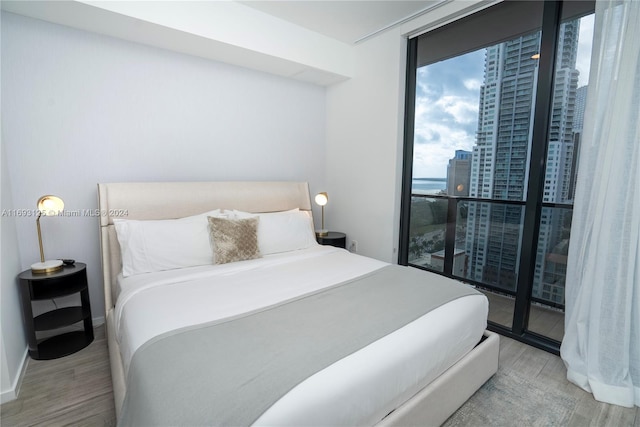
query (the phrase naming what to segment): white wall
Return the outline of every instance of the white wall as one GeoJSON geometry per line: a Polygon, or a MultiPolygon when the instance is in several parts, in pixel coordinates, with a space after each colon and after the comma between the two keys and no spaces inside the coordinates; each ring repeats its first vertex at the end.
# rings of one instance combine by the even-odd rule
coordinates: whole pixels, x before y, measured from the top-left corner
{"type": "MultiPolygon", "coordinates": [[[[19,243],[17,236],[14,217],[3,215],[0,219],[0,258],[2,262],[0,266],[0,357],[1,361],[0,382],[0,404],[16,397],[16,388],[25,358],[27,345],[22,322],[21,306],[18,289],[17,276],[21,270],[18,251],[19,243]]],[[[6,158],[3,145],[0,150],[0,210],[11,209],[13,205],[10,188],[10,181],[7,173],[6,158]]]]}
{"type": "MultiPolygon", "coordinates": [[[[318,86],[165,50],[141,45],[4,12],[2,16],[2,89],[3,137],[13,208],[33,209],[40,195],[55,194],[64,199],[66,211],[97,208],[96,183],[101,182],[130,181],[297,180],[309,181],[312,193],[324,187],[325,174],[326,108],[325,89],[318,86]]],[[[97,217],[48,217],[41,220],[46,258],[72,258],[87,263],[93,317],[104,315],[97,217]]],[[[25,269],[39,258],[34,217],[17,217],[15,221],[20,269],[25,269]]],[[[16,304],[3,296],[1,312],[16,304]]],[[[8,348],[13,345],[5,334],[3,318],[3,344],[8,348]]],[[[5,261],[2,257],[3,289],[11,284],[5,283],[5,261]]],[[[7,267],[6,277],[15,278],[16,271],[7,267]]]]}
{"type": "Polygon", "coordinates": [[[346,232],[349,240],[358,240],[358,253],[390,262],[396,261],[397,235],[399,208],[402,137],[402,125],[404,68],[403,64],[406,40],[395,33],[380,36],[356,47],[356,78],[330,87],[327,96],[327,188],[331,202],[326,207],[326,221],[329,229],[346,232]]]}
{"type": "MultiPolygon", "coordinates": [[[[17,396],[17,392],[20,374],[24,365],[26,352],[26,340],[22,326],[21,310],[16,277],[20,270],[18,250],[19,243],[17,237],[14,217],[2,215],[0,221],[0,283],[0,403],[12,400],[17,396]]],[[[4,147],[1,143],[3,135],[2,121],[0,121],[0,160],[0,210],[9,209],[13,206],[4,147]]],[[[2,26],[0,20],[0,35],[2,26]]],[[[0,104],[0,117],[2,108],[0,104]]]]}

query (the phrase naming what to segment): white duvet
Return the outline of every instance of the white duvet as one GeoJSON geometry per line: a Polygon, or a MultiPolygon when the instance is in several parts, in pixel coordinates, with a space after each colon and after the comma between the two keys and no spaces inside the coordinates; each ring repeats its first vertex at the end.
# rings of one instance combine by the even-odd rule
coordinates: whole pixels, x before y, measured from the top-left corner
{"type": "MultiPolygon", "coordinates": [[[[486,327],[488,304],[486,297],[478,294],[455,300],[432,311],[414,322],[334,364],[299,384],[260,417],[255,424],[268,426],[281,425],[295,426],[312,425],[371,425],[377,422],[456,362],[477,343],[486,327]]],[[[349,253],[342,249],[318,245],[308,249],[268,256],[260,259],[213,266],[204,266],[118,278],[118,296],[115,312],[115,324],[126,375],[132,355],[146,341],[162,333],[235,315],[267,306],[345,281],[388,265],[383,262],[349,253]]],[[[425,281],[432,275],[425,272],[425,281]]]]}

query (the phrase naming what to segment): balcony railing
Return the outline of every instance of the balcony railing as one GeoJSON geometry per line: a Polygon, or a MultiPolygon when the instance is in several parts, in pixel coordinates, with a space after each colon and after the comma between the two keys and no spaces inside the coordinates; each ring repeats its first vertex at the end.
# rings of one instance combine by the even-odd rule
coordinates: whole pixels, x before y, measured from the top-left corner
{"type": "MultiPolygon", "coordinates": [[[[472,197],[454,197],[443,193],[430,195],[412,193],[408,263],[413,266],[462,280],[480,288],[508,295],[515,296],[524,216],[525,200],[500,200],[472,197]],[[501,268],[491,268],[490,264],[504,266],[501,268]],[[510,266],[506,271],[504,265],[510,266]]],[[[543,291],[550,273],[557,278],[554,282],[559,287],[562,266],[549,264],[566,255],[554,253],[552,247],[545,249],[539,257],[537,270],[545,273],[534,273],[531,301],[560,309],[564,308],[563,295],[558,296],[559,289],[555,289],[553,295],[543,291]]],[[[570,213],[573,205],[554,203],[543,203],[543,209],[550,209],[548,216],[555,210],[565,210],[570,213]]],[[[556,234],[568,233],[563,224],[564,218],[562,214],[555,223],[541,224],[543,228],[556,227],[556,234]]],[[[541,230],[541,235],[550,234],[546,230],[541,230]]]]}

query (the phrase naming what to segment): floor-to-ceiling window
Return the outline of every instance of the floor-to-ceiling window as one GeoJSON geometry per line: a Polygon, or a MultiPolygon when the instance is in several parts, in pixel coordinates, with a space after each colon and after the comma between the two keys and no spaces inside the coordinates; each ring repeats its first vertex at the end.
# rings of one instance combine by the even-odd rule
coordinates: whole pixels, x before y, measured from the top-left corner
{"type": "Polygon", "coordinates": [[[490,328],[557,353],[563,334],[564,285],[567,249],[569,244],[572,206],[592,40],[593,2],[507,2],[499,4],[443,27],[409,40],[407,106],[400,262],[472,283],[490,299],[490,328]]]}

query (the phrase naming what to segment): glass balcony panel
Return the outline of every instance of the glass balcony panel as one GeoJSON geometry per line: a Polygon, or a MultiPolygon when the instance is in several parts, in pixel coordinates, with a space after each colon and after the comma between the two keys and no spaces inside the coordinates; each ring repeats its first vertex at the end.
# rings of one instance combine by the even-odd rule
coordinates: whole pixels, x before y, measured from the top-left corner
{"type": "Polygon", "coordinates": [[[528,330],[561,341],[564,333],[564,297],[567,259],[569,244],[572,213],[572,209],[543,207],[541,215],[536,260],[536,266],[534,274],[528,330]]]}
{"type": "Polygon", "coordinates": [[[409,264],[423,267],[440,272],[444,272],[444,258],[445,236],[447,220],[447,200],[422,197],[412,197],[410,226],[409,237],[409,264]]]}
{"type": "Polygon", "coordinates": [[[498,292],[502,291],[508,294],[516,292],[517,276],[520,259],[524,213],[524,207],[519,205],[483,202],[466,201],[458,203],[453,275],[462,279],[466,279],[485,284],[490,288],[498,292]]]}
{"type": "Polygon", "coordinates": [[[478,290],[484,294],[489,299],[489,308],[488,321],[495,323],[510,329],[512,328],[513,319],[513,315],[515,307],[515,298],[511,296],[502,294],[497,292],[492,292],[486,289],[478,288],[478,290]]]}

